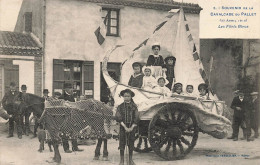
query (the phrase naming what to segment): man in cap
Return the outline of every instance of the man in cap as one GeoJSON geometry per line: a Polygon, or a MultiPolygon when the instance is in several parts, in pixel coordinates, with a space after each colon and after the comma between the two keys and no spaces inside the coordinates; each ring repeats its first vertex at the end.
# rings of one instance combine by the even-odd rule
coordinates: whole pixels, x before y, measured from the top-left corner
{"type": "Polygon", "coordinates": [[[245,113],[246,109],[249,104],[249,100],[244,97],[244,93],[241,89],[240,91],[239,89],[238,96],[234,97],[234,98],[231,104],[231,107],[234,111],[233,117],[233,121],[232,126],[233,132],[231,137],[228,137],[228,139],[233,139],[233,141],[237,141],[238,140],[239,128],[240,127],[242,127],[244,135],[244,137],[246,137],[246,133],[245,126],[243,127],[242,125],[245,119],[245,113]]]}
{"type": "MultiPolygon", "coordinates": [[[[75,102],[75,101],[72,90],[72,85],[69,83],[65,83],[64,86],[64,90],[63,94],[60,98],[60,99],[64,99],[66,101],[75,102]]],[[[62,136],[62,140],[63,146],[65,153],[70,153],[73,152],[69,150],[69,148],[68,137],[64,136],[62,136]]],[[[75,151],[83,151],[83,150],[78,148],[78,146],[77,139],[73,139],[71,140],[72,144],[72,150],[75,151]]]]}
{"type": "Polygon", "coordinates": [[[14,105],[16,104],[14,104],[19,93],[16,89],[16,84],[13,82],[11,82],[10,85],[10,89],[4,96],[2,100],[2,104],[4,108],[11,117],[10,119],[9,117],[9,136],[8,134],[7,138],[13,137],[14,127],[14,123],[15,121],[17,126],[17,130],[18,138],[21,139],[22,137],[22,124],[23,120],[22,117],[23,117],[17,110],[14,105]]]}
{"type": "Polygon", "coordinates": [[[258,132],[259,122],[259,103],[258,92],[252,92],[251,95],[252,99],[251,104],[252,112],[250,117],[251,121],[251,127],[254,131],[254,138],[258,138],[259,134],[258,132]]]}

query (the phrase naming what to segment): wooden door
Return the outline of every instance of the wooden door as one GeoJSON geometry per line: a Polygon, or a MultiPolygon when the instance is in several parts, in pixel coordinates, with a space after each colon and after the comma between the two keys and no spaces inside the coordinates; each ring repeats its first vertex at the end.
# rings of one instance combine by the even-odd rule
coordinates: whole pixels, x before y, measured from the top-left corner
{"type": "Polygon", "coordinates": [[[83,94],[88,98],[94,98],[94,62],[92,61],[84,61],[83,64],[83,79],[82,77],[84,85],[83,88],[84,88],[83,90],[83,94]]]}
{"type": "Polygon", "coordinates": [[[19,65],[13,65],[11,59],[10,61],[6,61],[5,65],[4,66],[4,80],[5,92],[9,90],[9,86],[11,82],[15,82],[15,83],[17,87],[18,92],[19,90],[19,65]]]}
{"type": "MultiPolygon", "coordinates": [[[[120,70],[121,63],[108,63],[107,68],[109,75],[115,80],[119,82],[120,80],[121,73],[120,70]]],[[[108,86],[104,79],[102,72],[102,68],[101,70],[101,82],[100,86],[101,84],[100,91],[101,93],[100,94],[101,98],[100,99],[101,101],[107,103],[109,94],[110,94],[110,89],[109,91],[108,86]]],[[[100,66],[102,67],[102,65],[100,66]]]]}

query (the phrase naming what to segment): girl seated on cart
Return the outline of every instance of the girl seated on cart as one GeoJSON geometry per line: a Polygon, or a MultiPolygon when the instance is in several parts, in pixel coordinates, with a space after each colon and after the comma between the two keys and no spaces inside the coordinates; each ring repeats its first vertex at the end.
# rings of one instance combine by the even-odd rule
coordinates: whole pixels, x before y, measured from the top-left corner
{"type": "Polygon", "coordinates": [[[183,87],[182,83],[176,83],[175,85],[174,83],[173,94],[176,95],[184,95],[183,91],[183,87]]]}
{"type": "Polygon", "coordinates": [[[168,84],[168,80],[167,79],[163,77],[159,77],[158,79],[157,77],[157,82],[158,84],[155,89],[156,92],[161,93],[165,96],[171,96],[171,92],[169,88],[165,86],[168,84]]]}
{"type": "Polygon", "coordinates": [[[143,67],[143,72],[144,74],[142,88],[145,90],[149,91],[153,91],[154,89],[157,85],[156,80],[152,75],[153,71],[154,71],[152,67],[146,66],[143,67]]]}
{"type": "Polygon", "coordinates": [[[200,93],[199,98],[203,99],[210,100],[208,88],[208,85],[204,83],[200,83],[202,84],[199,84],[198,88],[199,92],[200,93]]]}

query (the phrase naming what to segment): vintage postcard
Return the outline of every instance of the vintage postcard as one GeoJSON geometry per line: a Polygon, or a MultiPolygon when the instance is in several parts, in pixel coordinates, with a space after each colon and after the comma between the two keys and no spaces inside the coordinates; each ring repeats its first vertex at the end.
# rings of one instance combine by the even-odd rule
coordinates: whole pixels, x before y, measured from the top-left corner
{"type": "Polygon", "coordinates": [[[100,164],[111,165],[149,165],[190,164],[194,165],[239,164],[257,165],[260,161],[259,113],[260,71],[260,0],[255,0],[0,0],[0,165],[96,165],[100,164]]]}

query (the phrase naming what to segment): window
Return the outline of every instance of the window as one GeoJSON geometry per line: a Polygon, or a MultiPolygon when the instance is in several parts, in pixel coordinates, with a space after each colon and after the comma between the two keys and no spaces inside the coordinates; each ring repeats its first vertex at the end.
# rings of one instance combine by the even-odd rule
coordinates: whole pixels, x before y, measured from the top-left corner
{"type": "Polygon", "coordinates": [[[25,12],[24,15],[24,31],[27,32],[32,32],[32,12],[25,12]]]}
{"type": "Polygon", "coordinates": [[[102,8],[102,17],[105,21],[106,26],[107,30],[107,31],[106,35],[109,36],[114,36],[118,37],[119,35],[119,13],[120,9],[104,8],[102,8]]]}
{"type": "Polygon", "coordinates": [[[53,92],[58,92],[62,93],[64,88],[64,84],[67,83],[71,84],[72,89],[73,89],[75,99],[81,95],[86,95],[87,98],[93,98],[94,91],[94,63],[91,61],[87,61],[67,60],[58,60],[54,59],[53,70],[53,92]]]}

